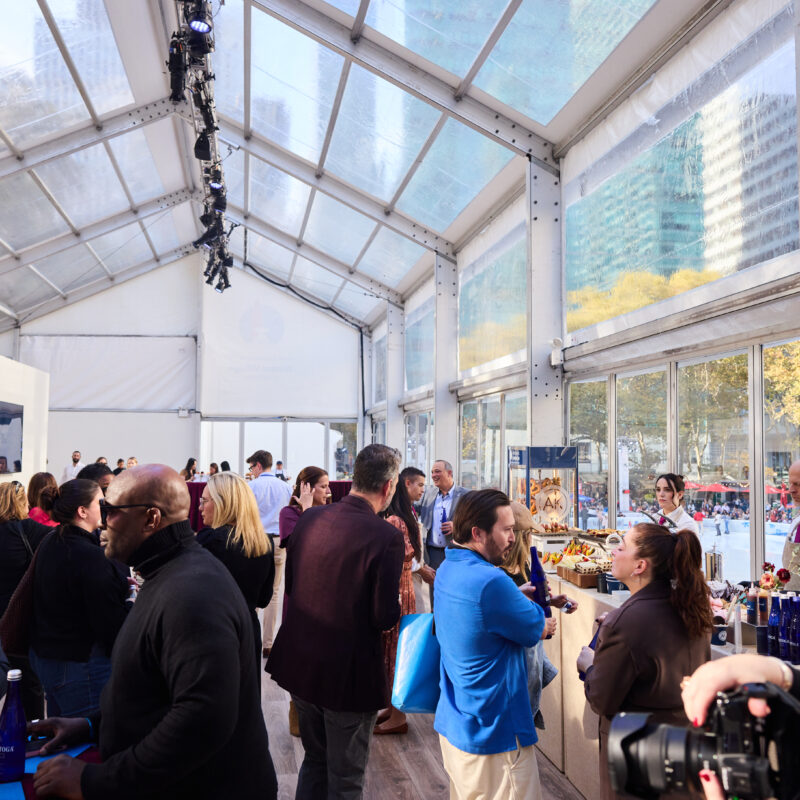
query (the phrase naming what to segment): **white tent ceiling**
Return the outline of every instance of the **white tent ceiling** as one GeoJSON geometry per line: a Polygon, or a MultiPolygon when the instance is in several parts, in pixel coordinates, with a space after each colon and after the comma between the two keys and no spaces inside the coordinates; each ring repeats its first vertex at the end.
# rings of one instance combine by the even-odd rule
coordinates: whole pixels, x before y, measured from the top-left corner
{"type": "MultiPolygon", "coordinates": [[[[679,44],[728,4],[727,0],[413,0],[214,0],[214,90],[228,199],[227,219],[240,223],[230,240],[237,267],[244,256],[262,275],[360,323],[374,323],[388,300],[399,303],[432,272],[434,250],[452,258],[467,235],[522,181],[524,157],[534,158],[557,176],[556,155],[651,73],[679,44]]],[[[191,253],[201,201],[199,163],[191,155],[194,136],[187,103],[171,104],[166,59],[169,36],[178,24],[173,0],[17,0],[6,9],[0,36],[0,331],[191,253]]]]}

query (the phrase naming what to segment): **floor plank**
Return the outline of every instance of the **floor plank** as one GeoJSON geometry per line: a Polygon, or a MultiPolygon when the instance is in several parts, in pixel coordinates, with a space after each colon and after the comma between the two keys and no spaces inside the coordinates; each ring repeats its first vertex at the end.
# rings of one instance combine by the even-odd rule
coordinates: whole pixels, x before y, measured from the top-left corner
{"type": "MultiPolygon", "coordinates": [[[[433,715],[408,714],[409,734],[398,736],[374,736],[365,779],[364,800],[449,800],[449,781],[442,765],[438,736],[433,729],[433,715]]],[[[269,735],[270,750],[279,780],[279,800],[293,800],[299,767],[302,762],[303,750],[299,738],[290,736],[288,728],[288,695],[264,673],[262,684],[262,707],[269,735]]],[[[584,800],[582,796],[543,754],[537,751],[543,798],[550,800],[584,800]]]]}

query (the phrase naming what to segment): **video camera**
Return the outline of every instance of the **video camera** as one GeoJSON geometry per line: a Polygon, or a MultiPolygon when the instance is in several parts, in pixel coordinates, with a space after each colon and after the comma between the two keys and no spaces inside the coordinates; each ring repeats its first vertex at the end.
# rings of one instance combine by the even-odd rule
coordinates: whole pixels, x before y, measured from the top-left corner
{"type": "Polygon", "coordinates": [[[616,792],[625,792],[641,798],[655,798],[668,791],[700,790],[701,784],[698,774],[702,769],[708,769],[717,775],[727,796],[750,800],[758,800],[775,797],[779,800],[798,800],[800,796],[800,760],[797,755],[797,744],[800,739],[800,702],[777,686],[766,683],[744,685],[730,692],[720,692],[710,707],[706,723],[702,728],[695,729],[649,722],[651,715],[646,713],[620,713],[612,720],[608,742],[608,751],[611,785],[616,792]],[[766,699],[771,712],[765,717],[755,717],[748,710],[747,703],[750,698],[766,699]]]}

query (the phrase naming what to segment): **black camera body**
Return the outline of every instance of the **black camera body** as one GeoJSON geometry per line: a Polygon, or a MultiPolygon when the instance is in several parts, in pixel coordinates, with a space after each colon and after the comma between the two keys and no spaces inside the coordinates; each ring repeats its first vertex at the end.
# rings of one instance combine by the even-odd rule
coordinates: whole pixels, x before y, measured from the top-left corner
{"type": "Polygon", "coordinates": [[[780,800],[797,800],[800,796],[800,759],[797,754],[797,746],[800,741],[800,702],[772,683],[744,685],[730,692],[720,692],[710,708],[705,726],[697,729],[649,722],[651,715],[646,713],[620,713],[612,720],[608,742],[608,756],[612,789],[643,798],[655,798],[668,791],[701,790],[698,774],[704,768],[717,774],[727,796],[750,800],[773,798],[780,800]],[[771,712],[765,717],[754,717],[747,708],[750,698],[766,699],[771,712]]]}

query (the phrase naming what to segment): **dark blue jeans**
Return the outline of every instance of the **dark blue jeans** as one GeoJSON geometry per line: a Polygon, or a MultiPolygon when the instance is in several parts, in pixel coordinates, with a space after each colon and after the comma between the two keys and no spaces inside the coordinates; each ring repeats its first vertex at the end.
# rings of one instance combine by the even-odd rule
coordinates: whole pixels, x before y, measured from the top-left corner
{"type": "Polygon", "coordinates": [[[98,710],[101,691],[110,677],[111,669],[110,659],[95,645],[87,662],[80,662],[52,659],[39,656],[31,647],[30,654],[30,661],[44,688],[47,705],[47,716],[86,716],[98,710]]]}

